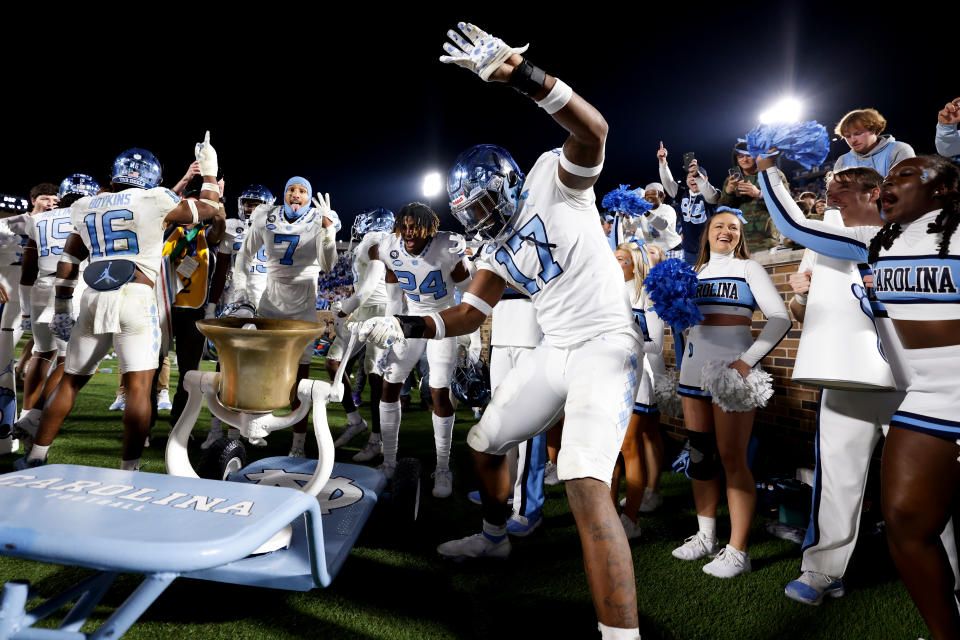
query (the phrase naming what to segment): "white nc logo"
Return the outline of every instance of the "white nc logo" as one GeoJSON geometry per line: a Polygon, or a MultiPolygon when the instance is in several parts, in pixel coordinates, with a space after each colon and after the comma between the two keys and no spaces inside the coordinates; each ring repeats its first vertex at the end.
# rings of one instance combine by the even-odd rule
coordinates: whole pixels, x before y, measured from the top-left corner
{"type": "MultiPolygon", "coordinates": [[[[347,507],[356,503],[363,497],[363,489],[353,484],[352,479],[344,477],[331,477],[317,496],[322,515],[327,515],[333,510],[347,507]]],[[[290,473],[282,469],[265,469],[261,472],[246,474],[247,479],[259,485],[286,487],[299,490],[311,480],[313,474],[290,473]]]]}

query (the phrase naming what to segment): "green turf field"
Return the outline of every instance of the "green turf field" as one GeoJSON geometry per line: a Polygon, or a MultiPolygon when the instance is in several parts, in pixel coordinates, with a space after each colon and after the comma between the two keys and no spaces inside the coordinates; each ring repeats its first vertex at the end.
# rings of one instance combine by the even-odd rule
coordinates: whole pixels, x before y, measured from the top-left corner
{"type": "MultiPolygon", "coordinates": [[[[474,421],[471,410],[459,410],[454,444],[454,496],[443,501],[432,497],[433,439],[430,413],[418,408],[403,415],[400,456],[417,456],[423,461],[423,494],[418,525],[410,538],[398,538],[383,518],[370,522],[332,586],[303,594],[181,579],[172,585],[127,633],[126,638],[392,638],[599,638],[584,575],[578,538],[562,487],[548,487],[543,526],[530,537],[516,542],[510,560],[454,564],[438,560],[434,548],[442,541],[476,532],[480,524],[479,508],[467,501],[466,492],[475,488],[465,438],[474,421]]],[[[784,598],[783,585],[799,575],[799,546],[766,535],[759,517],[750,550],[754,572],[725,582],[701,573],[702,562],[687,563],[672,558],[669,552],[696,528],[689,482],[677,474],[664,475],[665,504],[657,514],[642,519],[643,536],[633,542],[642,637],[646,639],[879,638],[915,638],[928,633],[890,564],[882,537],[863,536],[847,578],[848,595],[812,608],[784,598]]],[[[51,449],[50,462],[119,467],[121,428],[119,413],[107,412],[116,387],[116,361],[102,363],[114,373],[97,373],[79,397],[77,406],[51,449]]],[[[42,596],[50,596],[91,572],[0,557],[0,581],[28,579],[42,596]]],[[[135,588],[140,578],[126,575],[113,586],[83,631],[91,631],[135,588]]],[[[163,450],[168,429],[163,413],[144,461],[144,471],[163,473],[163,450]]],[[[290,443],[290,431],[272,434],[268,449],[247,448],[255,455],[285,455],[290,443]]],[[[346,423],[340,406],[330,408],[330,423],[335,437],[346,423]]],[[[208,413],[204,409],[193,446],[197,450],[207,431],[208,413]]],[[[11,471],[15,456],[0,457],[0,473],[11,471]]],[[[362,443],[360,438],[337,457],[347,461],[362,443]]],[[[313,376],[327,379],[317,361],[313,376]]],[[[720,517],[721,541],[729,528],[720,517]]],[[[175,388],[177,369],[172,369],[171,388],[175,388]]]]}

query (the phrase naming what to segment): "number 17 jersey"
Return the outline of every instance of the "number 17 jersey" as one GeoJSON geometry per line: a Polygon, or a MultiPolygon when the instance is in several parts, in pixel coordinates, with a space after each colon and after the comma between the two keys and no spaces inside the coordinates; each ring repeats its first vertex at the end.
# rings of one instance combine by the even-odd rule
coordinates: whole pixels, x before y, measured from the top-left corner
{"type": "Polygon", "coordinates": [[[504,279],[508,285],[531,298],[546,344],[560,348],[571,347],[605,333],[630,330],[633,321],[631,304],[623,284],[623,274],[601,229],[593,189],[577,190],[562,184],[558,174],[560,149],[542,154],[526,178],[520,199],[521,207],[509,223],[514,232],[503,241],[484,245],[476,266],[493,272],[504,279]]]}

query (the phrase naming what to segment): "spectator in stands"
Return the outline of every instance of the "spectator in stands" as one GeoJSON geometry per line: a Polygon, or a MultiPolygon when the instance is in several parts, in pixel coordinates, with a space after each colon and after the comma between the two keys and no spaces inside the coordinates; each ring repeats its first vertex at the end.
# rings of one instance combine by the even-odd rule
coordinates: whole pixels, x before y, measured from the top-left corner
{"type": "Polygon", "coordinates": [[[884,177],[894,165],[904,159],[915,157],[915,152],[909,144],[896,141],[892,135],[881,135],[888,123],[876,109],[869,108],[849,111],[835,128],[835,133],[843,137],[852,150],[838,158],[834,166],[835,171],[851,167],[871,167],[884,177]]]}
{"type": "Polygon", "coordinates": [[[942,156],[955,158],[960,155],[960,133],[958,133],[958,123],[960,123],[960,98],[956,98],[946,104],[938,114],[938,122],[935,142],[937,151],[942,156]]]}
{"type": "Polygon", "coordinates": [[[666,193],[675,200],[679,197],[681,214],[683,259],[690,265],[695,264],[699,253],[700,237],[707,219],[712,216],[721,193],[707,181],[706,171],[699,167],[695,158],[688,167],[684,186],[674,179],[666,160],[668,153],[661,140],[657,154],[660,178],[666,193]]]}
{"type": "Polygon", "coordinates": [[[813,212],[808,216],[812,219],[823,220],[824,212],[826,208],[826,200],[822,198],[818,198],[815,202],[813,212]]]}
{"type": "Polygon", "coordinates": [[[645,186],[644,198],[655,206],[639,218],[639,230],[648,244],[655,246],[665,252],[681,248],[681,239],[676,230],[677,215],[673,207],[664,203],[665,195],[664,186],[658,182],[654,182],[645,186]]]}
{"type": "MultiPolygon", "coordinates": [[[[777,244],[776,238],[772,237],[767,226],[769,216],[758,183],[756,161],[747,152],[745,142],[738,142],[733,149],[733,160],[736,167],[730,170],[723,186],[723,192],[719,199],[719,205],[741,210],[746,222],[744,229],[745,240],[751,252],[767,249],[777,244]]],[[[783,184],[789,186],[786,176],[780,171],[783,184]]]]}

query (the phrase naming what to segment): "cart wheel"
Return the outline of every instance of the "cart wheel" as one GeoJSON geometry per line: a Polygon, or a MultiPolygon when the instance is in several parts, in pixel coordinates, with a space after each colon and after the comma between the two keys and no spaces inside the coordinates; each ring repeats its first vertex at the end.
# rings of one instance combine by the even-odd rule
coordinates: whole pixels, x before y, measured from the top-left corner
{"type": "Polygon", "coordinates": [[[390,511],[395,524],[399,525],[412,523],[417,520],[420,500],[420,472],[421,468],[419,460],[415,458],[401,458],[398,462],[394,477],[390,484],[390,511]]]}
{"type": "Polygon", "coordinates": [[[223,436],[202,453],[199,464],[198,474],[201,478],[221,480],[226,480],[230,474],[236,473],[246,465],[246,453],[243,443],[239,440],[232,440],[223,436]]]}

